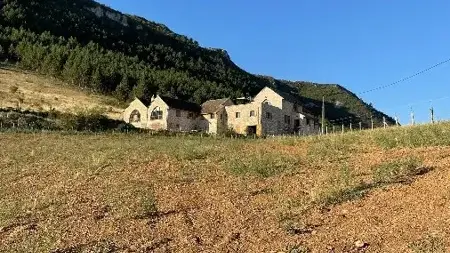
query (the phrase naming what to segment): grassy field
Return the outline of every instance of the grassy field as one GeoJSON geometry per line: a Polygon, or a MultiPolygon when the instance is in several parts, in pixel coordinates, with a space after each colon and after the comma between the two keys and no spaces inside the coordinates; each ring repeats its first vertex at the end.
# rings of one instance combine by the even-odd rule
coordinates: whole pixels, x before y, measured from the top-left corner
{"type": "Polygon", "coordinates": [[[448,252],[450,248],[450,124],[433,125],[358,132],[325,137],[257,139],[253,140],[188,137],[179,138],[132,134],[114,134],[0,133],[0,252],[448,252]]]}
{"type": "Polygon", "coordinates": [[[11,107],[15,108],[19,107],[23,109],[34,111],[47,111],[53,109],[63,112],[76,112],[83,109],[91,109],[96,108],[104,111],[106,115],[113,119],[120,119],[124,106],[115,99],[110,97],[92,94],[64,83],[56,79],[39,75],[33,72],[28,72],[11,67],[0,66],[0,108],[11,107]]]}

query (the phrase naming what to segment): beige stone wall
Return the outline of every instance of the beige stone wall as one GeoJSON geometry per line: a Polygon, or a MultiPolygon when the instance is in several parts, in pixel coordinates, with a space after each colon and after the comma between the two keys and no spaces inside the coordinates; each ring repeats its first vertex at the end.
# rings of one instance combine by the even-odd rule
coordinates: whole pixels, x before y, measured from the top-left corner
{"type": "Polygon", "coordinates": [[[228,117],[228,128],[231,129],[237,133],[242,134],[247,134],[247,126],[257,126],[257,133],[261,132],[260,116],[261,114],[261,104],[256,102],[252,102],[247,104],[235,105],[225,107],[226,113],[228,117]],[[254,116],[250,116],[250,111],[254,111],[254,116]],[[239,118],[236,117],[236,113],[240,113],[239,118]]]}
{"type": "Polygon", "coordinates": [[[266,87],[267,88],[262,89],[261,92],[258,93],[253,100],[253,101],[258,103],[262,103],[266,100],[269,101],[272,106],[277,107],[280,109],[282,109],[283,105],[283,99],[281,96],[271,89],[266,87]]]}
{"type": "Polygon", "coordinates": [[[167,126],[167,130],[176,131],[187,131],[196,130],[200,129],[200,119],[199,115],[194,113],[194,117],[189,117],[189,111],[182,110],[174,108],[169,108],[168,111],[167,126]],[[178,110],[178,114],[177,116],[177,112],[178,110]]]}
{"type": "Polygon", "coordinates": [[[189,111],[181,110],[174,108],[169,108],[165,102],[159,97],[156,97],[152,102],[148,110],[148,128],[154,130],[159,130],[182,131],[189,131],[193,130],[200,129],[199,118],[198,114],[194,113],[193,112],[191,116],[189,111]],[[152,120],[151,115],[152,111],[158,106],[163,112],[162,119],[158,119],[152,120]]]}
{"type": "Polygon", "coordinates": [[[215,113],[213,118],[211,118],[211,114],[203,114],[201,117],[201,123],[200,121],[201,129],[204,131],[211,134],[221,134],[227,131],[228,129],[228,116],[224,106],[222,107],[215,113]]]}
{"type": "Polygon", "coordinates": [[[149,129],[156,130],[167,130],[168,107],[166,104],[160,97],[156,97],[152,102],[148,109],[148,122],[147,126],[149,129]],[[163,111],[162,119],[156,119],[152,120],[151,118],[151,114],[153,110],[158,107],[163,111]]]}
{"type": "Polygon", "coordinates": [[[203,114],[201,117],[201,129],[206,132],[212,134],[216,134],[217,132],[218,121],[218,117],[217,113],[213,113],[211,114],[203,114]],[[210,116],[213,115],[213,118],[210,116]]]}
{"type": "Polygon", "coordinates": [[[131,113],[135,110],[139,111],[140,115],[140,122],[131,122],[131,124],[138,128],[145,128],[147,127],[148,117],[147,108],[140,100],[136,99],[125,109],[125,110],[123,114],[123,119],[126,123],[130,123],[130,119],[131,113]]]}

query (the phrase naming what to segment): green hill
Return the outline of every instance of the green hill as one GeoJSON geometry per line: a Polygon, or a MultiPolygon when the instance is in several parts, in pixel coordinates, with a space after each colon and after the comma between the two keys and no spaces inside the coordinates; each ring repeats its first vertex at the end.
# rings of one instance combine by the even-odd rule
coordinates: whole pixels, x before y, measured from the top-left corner
{"type": "MultiPolygon", "coordinates": [[[[0,59],[16,62],[22,68],[59,78],[74,85],[100,93],[114,96],[122,100],[127,100],[134,97],[148,97],[157,92],[200,103],[210,98],[248,96],[256,94],[263,86],[271,86],[301,96],[312,111],[317,111],[322,96],[326,95],[328,120],[345,117],[356,122],[362,121],[365,125],[369,125],[371,114],[378,125],[385,115],[366,104],[353,94],[340,86],[332,85],[324,85],[302,82],[289,82],[250,74],[234,64],[225,50],[204,48],[192,39],[175,33],[165,26],[134,16],[121,13],[91,0],[46,0],[38,1],[2,0],[0,4],[0,59]]],[[[392,118],[388,117],[388,121],[392,122],[392,118]]]]}

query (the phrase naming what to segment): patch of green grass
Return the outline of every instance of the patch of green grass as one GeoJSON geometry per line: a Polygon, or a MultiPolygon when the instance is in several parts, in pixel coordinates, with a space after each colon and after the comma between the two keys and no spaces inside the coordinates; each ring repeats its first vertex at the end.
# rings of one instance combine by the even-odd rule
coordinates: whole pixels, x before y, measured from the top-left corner
{"type": "Polygon", "coordinates": [[[442,238],[437,236],[431,235],[427,235],[427,236],[418,241],[414,242],[409,245],[409,247],[413,252],[418,253],[445,253],[446,251],[444,242],[442,238]]]}
{"type": "Polygon", "coordinates": [[[331,175],[329,180],[324,183],[323,189],[318,195],[318,196],[314,202],[320,206],[325,206],[334,205],[364,197],[371,188],[373,187],[372,184],[368,184],[357,180],[357,175],[353,171],[348,165],[344,165],[335,173],[331,175]]]}
{"type": "Polygon", "coordinates": [[[227,164],[228,169],[234,174],[239,175],[255,175],[263,178],[267,178],[294,168],[296,167],[298,161],[290,157],[278,154],[259,152],[261,153],[256,153],[240,154],[229,160],[227,164]]]}
{"type": "Polygon", "coordinates": [[[285,252],[290,253],[310,253],[311,251],[307,246],[301,245],[288,245],[285,252]]]}
{"type": "Polygon", "coordinates": [[[373,186],[371,184],[367,184],[361,183],[361,184],[340,189],[330,189],[321,193],[319,196],[317,203],[321,206],[325,206],[334,205],[353,200],[359,199],[365,196],[368,192],[373,186]]]}
{"type": "Polygon", "coordinates": [[[450,145],[450,123],[441,123],[437,124],[431,124],[415,126],[410,126],[395,128],[373,130],[372,136],[374,142],[379,146],[386,149],[390,149],[400,147],[411,147],[409,148],[421,147],[450,145]]]}
{"type": "Polygon", "coordinates": [[[140,200],[141,206],[141,210],[139,215],[142,217],[152,217],[156,215],[158,211],[157,204],[155,197],[154,198],[153,194],[149,194],[149,195],[142,196],[140,200]]]}
{"type": "Polygon", "coordinates": [[[358,145],[360,140],[355,133],[350,134],[342,135],[319,136],[308,138],[308,156],[322,160],[325,159],[329,160],[334,159],[338,157],[347,156],[359,148],[358,145]]]}
{"type": "Polygon", "coordinates": [[[373,180],[375,184],[387,184],[405,182],[410,182],[413,176],[423,174],[429,171],[430,169],[423,166],[422,162],[419,158],[415,157],[407,157],[399,160],[383,163],[372,168],[373,174],[373,180]]]}

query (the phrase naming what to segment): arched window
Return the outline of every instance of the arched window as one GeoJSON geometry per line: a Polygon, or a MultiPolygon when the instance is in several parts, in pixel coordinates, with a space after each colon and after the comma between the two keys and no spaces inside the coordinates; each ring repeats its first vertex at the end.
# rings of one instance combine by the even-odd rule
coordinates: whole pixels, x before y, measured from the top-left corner
{"type": "Polygon", "coordinates": [[[139,111],[137,110],[133,110],[130,115],[130,117],[129,122],[132,123],[137,123],[141,121],[141,115],[139,111]]]}
{"type": "Polygon", "coordinates": [[[163,117],[163,113],[160,107],[155,107],[152,111],[150,116],[150,120],[155,120],[162,119],[163,117]]]}

